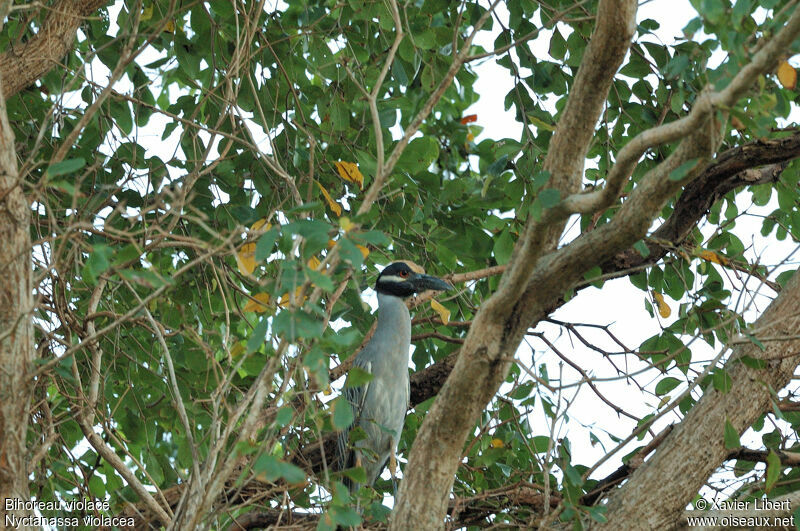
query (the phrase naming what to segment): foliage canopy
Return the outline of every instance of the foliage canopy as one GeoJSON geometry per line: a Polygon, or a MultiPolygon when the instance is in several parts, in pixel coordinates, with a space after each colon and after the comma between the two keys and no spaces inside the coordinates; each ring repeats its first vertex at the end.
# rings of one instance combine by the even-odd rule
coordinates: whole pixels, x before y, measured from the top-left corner
{"type": "MultiPolygon", "coordinates": [[[[34,417],[27,436],[32,447],[46,440],[45,452],[31,476],[30,489],[39,500],[83,498],[111,500],[111,515],[131,514],[156,525],[155,503],[190,522],[222,527],[254,510],[323,513],[306,523],[325,529],[388,520],[388,509],[362,490],[362,516],[341,484],[341,474],[315,461],[326,451],[312,443],[328,439],[353,418],[347,404],[324,393],[369,332],[374,318],[361,293],[374,282],[377,268],[405,257],[461,284],[457,295],[441,299],[453,321],[426,304],[416,312],[414,371],[450,364],[481,304],[496,290],[529,220],[546,221],[567,196],[544,163],[595,26],[596,2],[509,0],[500,12],[480,3],[293,0],[286,2],[146,0],[105,5],[82,21],[73,47],[58,66],[6,101],[25,193],[31,199],[37,360],[34,417]],[[520,136],[487,139],[480,125],[495,117],[469,114],[479,98],[500,98],[522,126],[520,136]],[[514,82],[508,94],[477,94],[476,64],[496,60],[514,82]]],[[[777,292],[794,270],[760,263],[736,225],[744,214],[763,215],[763,237],[800,240],[798,172],[794,131],[775,126],[795,109],[798,94],[785,79],[763,74],[733,106],[713,111],[721,133],[716,151],[739,162],[725,189],[707,173],[728,159],[691,158],[670,171],[667,179],[683,187],[653,213],[654,226],[680,229],[637,240],[624,261],[584,261],[583,281],[562,294],[561,305],[589,284],[601,287],[606,278],[625,276],[642,291],[647,310],[665,319],[661,331],[624,355],[649,371],[649,395],[668,400],[652,408],[653,416],[689,385],[726,392],[732,383],[722,356],[709,364],[689,343],[695,337],[713,347],[728,344],[748,328],[738,297],[751,289],[735,275],[752,275],[777,292]],[[738,172],[767,164],[781,165],[747,180],[738,172]],[[699,176],[708,186],[689,195],[690,182],[699,176]],[[692,210],[678,198],[709,203],[692,210]]],[[[590,145],[581,188],[602,189],[624,145],[644,131],[682,119],[697,105],[706,87],[725,88],[792,16],[795,3],[783,0],[691,1],[697,11],[675,43],[661,43],[656,19],[638,19],[630,51],[616,75],[590,145]]],[[[454,525],[480,525],[486,518],[522,526],[543,515],[543,501],[511,497],[511,488],[545,489],[561,521],[606,521],[605,507],[594,505],[598,477],[584,477],[590,466],[547,426],[531,425],[528,414],[537,404],[552,424],[568,422],[558,382],[536,359],[518,357],[508,370],[503,387],[484,409],[457,473],[453,493],[469,510],[452,512],[454,525]]],[[[647,148],[611,204],[576,216],[572,238],[611,223],[631,192],[677,150],[679,138],[647,148]]],[[[762,483],[754,459],[737,461],[735,491],[750,496],[793,492],[800,470],[773,460],[762,483]]],[[[46,8],[31,3],[10,13],[0,40],[5,55],[39,36],[61,1],[46,8]]],[[[443,377],[423,376],[400,443],[400,454],[407,456],[443,377]]],[[[766,452],[791,448],[800,416],[775,408],[775,431],[757,422],[766,452]]],[[[742,428],[726,425],[719,438],[737,449],[742,428]]],[[[627,436],[606,425],[596,442],[617,443],[627,436]]],[[[675,403],[681,416],[691,410],[700,392],[675,403]]],[[[392,493],[391,482],[379,480],[376,491],[392,493]]],[[[596,363],[614,359],[607,351],[596,363]]]]}

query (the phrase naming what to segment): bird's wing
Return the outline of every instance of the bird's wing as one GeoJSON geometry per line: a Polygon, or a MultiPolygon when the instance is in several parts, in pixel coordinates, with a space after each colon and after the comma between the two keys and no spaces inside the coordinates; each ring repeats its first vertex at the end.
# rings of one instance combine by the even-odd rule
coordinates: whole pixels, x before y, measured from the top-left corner
{"type": "MultiPolygon", "coordinates": [[[[359,424],[370,382],[368,382],[362,386],[349,387],[345,388],[343,392],[344,396],[351,406],[353,410],[354,419],[351,425],[341,431],[338,436],[337,445],[339,466],[339,470],[343,470],[355,466],[353,459],[352,453],[348,447],[349,433],[351,429],[359,424]]],[[[356,358],[353,364],[370,373],[371,373],[371,362],[362,358],[356,358]]]]}
{"type": "MultiPolygon", "coordinates": [[[[363,386],[348,387],[343,390],[345,397],[350,403],[354,414],[354,420],[352,426],[358,424],[362,413],[365,399],[369,390],[370,382],[366,382],[363,386]]],[[[356,359],[354,362],[354,366],[356,366],[371,374],[371,361],[356,359]]]]}

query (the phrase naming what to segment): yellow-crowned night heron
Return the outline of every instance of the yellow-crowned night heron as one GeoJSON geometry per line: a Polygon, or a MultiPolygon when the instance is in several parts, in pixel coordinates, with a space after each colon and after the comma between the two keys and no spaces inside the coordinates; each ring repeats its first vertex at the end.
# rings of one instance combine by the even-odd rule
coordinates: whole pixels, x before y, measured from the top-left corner
{"type": "MultiPolygon", "coordinates": [[[[339,434],[337,463],[340,470],[361,466],[365,470],[367,484],[372,485],[391,457],[390,467],[393,477],[395,472],[395,454],[408,406],[410,393],[408,368],[411,333],[411,319],[405,300],[413,294],[427,290],[450,290],[452,286],[440,279],[424,274],[418,266],[405,262],[395,262],[385,268],[378,277],[376,287],[379,306],[376,330],[370,341],[356,356],[354,365],[372,374],[372,379],[363,386],[345,388],[344,393],[354,412],[354,423],[339,434]],[[348,445],[350,431],[359,426],[367,436],[348,445]]],[[[351,491],[357,490],[359,485],[344,478],[351,491]]]]}

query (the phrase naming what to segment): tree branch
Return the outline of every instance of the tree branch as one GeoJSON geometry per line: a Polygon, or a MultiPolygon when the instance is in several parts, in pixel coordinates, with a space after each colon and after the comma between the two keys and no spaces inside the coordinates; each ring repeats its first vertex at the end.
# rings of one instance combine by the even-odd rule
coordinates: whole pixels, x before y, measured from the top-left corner
{"type": "Polygon", "coordinates": [[[64,56],[72,49],[77,31],[84,18],[106,4],[108,0],[59,0],[49,8],[49,12],[39,32],[19,47],[11,47],[0,55],[0,75],[3,79],[3,93],[5,98],[9,98],[33,83],[59,64],[64,56]]]}
{"type": "MultiPolygon", "coordinates": [[[[539,224],[530,219],[521,238],[515,246],[512,257],[498,289],[482,306],[477,313],[455,366],[424,421],[412,448],[389,528],[398,529],[419,528],[440,529],[443,525],[447,502],[464,443],[480,412],[504,379],[513,355],[531,321],[518,306],[533,269],[542,253],[555,248],[564,223],[539,224]]],[[[548,185],[564,194],[574,193],[580,186],[586,152],[614,76],[628,49],[635,27],[636,1],[600,0],[595,31],[583,57],[571,94],[550,145],[544,167],[551,175],[548,185]]]]}
{"type": "MultiPolygon", "coordinates": [[[[762,349],[752,343],[736,345],[725,369],[733,382],[727,394],[709,388],[683,420],[673,431],[651,459],[635,471],[624,486],[612,494],[607,515],[609,522],[640,522],[645,528],[662,528],[673,524],[680,516],[684,507],[709,476],[730,453],[725,447],[723,433],[726,423],[731,423],[738,433],[743,433],[772,403],[772,389],[780,389],[790,381],[800,360],[800,338],[779,342],[767,342],[762,349]],[[743,356],[766,361],[764,369],[752,369],[739,361],[743,356]]],[[[795,273],[783,290],[754,324],[761,334],[778,335],[796,334],[800,326],[800,274],[795,273]]]]}

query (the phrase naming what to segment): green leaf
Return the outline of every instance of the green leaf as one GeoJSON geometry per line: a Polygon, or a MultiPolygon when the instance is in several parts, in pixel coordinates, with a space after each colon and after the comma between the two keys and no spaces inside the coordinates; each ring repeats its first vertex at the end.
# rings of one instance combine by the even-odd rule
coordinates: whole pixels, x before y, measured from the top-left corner
{"type": "Polygon", "coordinates": [[[258,477],[263,480],[269,482],[274,482],[281,478],[285,479],[287,483],[294,484],[301,483],[306,480],[306,475],[304,471],[297,466],[279,459],[272,455],[264,453],[257,458],[253,465],[253,470],[258,477]]]}
{"type": "Polygon", "coordinates": [[[329,512],[335,523],[344,528],[353,528],[361,525],[361,518],[357,511],[351,507],[331,506],[329,512]]]}
{"type": "Polygon", "coordinates": [[[359,248],[351,241],[347,238],[341,238],[339,241],[339,248],[341,257],[346,261],[351,263],[354,268],[360,268],[363,263],[364,256],[359,248]]]}
{"type": "Polygon", "coordinates": [[[607,508],[606,506],[593,506],[587,508],[587,510],[591,519],[599,523],[607,523],[608,521],[606,516],[607,508]]]}
{"type": "Polygon", "coordinates": [[[343,474],[354,482],[357,483],[366,483],[367,479],[366,473],[363,467],[355,467],[343,471],[343,474]]]}
{"type": "MultiPolygon", "coordinates": [[[[277,228],[273,227],[261,235],[256,244],[254,257],[257,262],[265,261],[272,253],[273,247],[279,236],[279,232],[277,228]]],[[[327,238],[327,231],[325,231],[326,236],[327,238]]]]}
{"type": "Polygon", "coordinates": [[[335,531],[338,527],[337,523],[334,521],[332,516],[328,510],[320,516],[316,529],[316,531],[335,531]]]}
{"type": "Polygon", "coordinates": [[[280,427],[287,426],[291,421],[293,417],[293,408],[290,406],[285,406],[278,409],[275,419],[275,424],[280,427]]]}
{"type": "Polygon", "coordinates": [[[96,284],[97,277],[103,273],[111,266],[110,259],[113,253],[112,249],[105,245],[99,244],[94,246],[82,270],[84,278],[90,285],[96,284]]]}
{"type": "Polygon", "coordinates": [[[681,380],[673,377],[666,377],[659,381],[655,388],[655,393],[657,396],[661,396],[665,395],[677,387],[681,384],[681,380]]]}
{"type": "Polygon", "coordinates": [[[765,351],[765,345],[754,335],[745,331],[744,330],[743,335],[751,342],[759,348],[762,352],[765,351]]]}
{"type": "Polygon", "coordinates": [[[667,64],[664,69],[664,73],[667,78],[676,78],[680,76],[689,65],[689,57],[685,55],[675,55],[667,64]]]}
{"type": "Polygon", "coordinates": [[[725,423],[724,432],[724,440],[725,448],[731,450],[739,448],[741,445],[738,431],[734,427],[729,420],[726,419],[725,423]]]}
{"type": "Polygon", "coordinates": [[[248,353],[256,351],[266,340],[266,334],[269,324],[269,320],[266,318],[262,318],[254,328],[247,342],[247,351],[248,353]]]}
{"type": "Polygon", "coordinates": [[[373,375],[367,371],[357,366],[353,366],[348,372],[344,387],[346,388],[355,387],[359,387],[369,382],[373,379],[373,375]]]}
{"type": "Polygon", "coordinates": [[[540,191],[537,197],[538,200],[540,200],[543,208],[550,208],[558,204],[560,200],[560,192],[555,189],[549,188],[540,191]]]}
{"type": "Polygon", "coordinates": [[[79,157],[79,158],[68,159],[55,163],[48,167],[46,172],[49,177],[54,177],[71,173],[81,169],[85,166],[85,160],[79,157]]]}
{"type": "Polygon", "coordinates": [[[669,180],[674,181],[679,181],[683,179],[698,165],[699,159],[695,158],[687,161],[683,163],[669,173],[669,180]]]}
{"type": "Polygon", "coordinates": [[[322,321],[317,317],[315,317],[300,309],[292,310],[286,309],[277,314],[273,319],[273,333],[288,340],[293,342],[299,339],[312,339],[322,336],[322,321]]]}
{"type": "Polygon", "coordinates": [[[493,252],[498,265],[506,264],[510,259],[514,246],[514,241],[508,229],[505,229],[495,238],[493,252]]]}
{"type": "Polygon", "coordinates": [[[650,255],[650,251],[648,247],[643,240],[639,240],[632,246],[641,256],[645,258],[650,255]]]}
{"type": "Polygon", "coordinates": [[[533,178],[533,190],[536,191],[540,190],[549,180],[552,174],[548,171],[543,170],[536,173],[533,178]]]}
{"type": "Polygon", "coordinates": [[[391,240],[381,231],[372,230],[374,231],[370,231],[354,235],[354,237],[362,241],[373,245],[377,247],[387,246],[391,244],[391,240]]]}
{"type": "Polygon", "coordinates": [[[335,286],[332,279],[328,276],[318,271],[305,267],[304,270],[308,278],[314,285],[319,287],[325,291],[330,293],[335,290],[335,286]]]}
{"type": "Polygon", "coordinates": [[[350,122],[350,112],[348,107],[344,102],[334,101],[330,108],[330,116],[333,127],[335,131],[343,131],[348,129],[350,122]]]}
{"type": "Polygon", "coordinates": [[[534,436],[531,440],[532,445],[536,453],[542,453],[547,452],[550,442],[550,438],[547,436],[534,436]]]}
{"type": "Polygon", "coordinates": [[[714,388],[722,393],[726,393],[729,392],[733,384],[733,381],[728,371],[722,368],[716,368],[712,373],[712,379],[714,388]]]}
{"type": "Polygon", "coordinates": [[[500,175],[506,168],[508,159],[508,155],[503,155],[489,165],[487,169],[487,174],[496,177],[500,175]]]}
{"type": "Polygon", "coordinates": [[[782,467],[779,456],[771,449],[767,457],[767,468],[765,484],[765,490],[768,494],[773,487],[781,475],[782,467]]]}
{"type": "Polygon", "coordinates": [[[551,56],[555,59],[562,60],[565,58],[567,50],[567,45],[566,41],[561,34],[558,28],[554,28],[552,36],[550,42],[549,52],[551,56]]]}
{"type": "Polygon", "coordinates": [[[439,144],[435,138],[427,136],[413,139],[408,145],[401,156],[398,162],[398,167],[405,169],[413,174],[427,169],[438,156],[439,152],[439,144]]]}
{"type": "Polygon", "coordinates": [[[351,425],[354,419],[352,408],[349,402],[342,396],[340,396],[331,402],[332,416],[332,422],[334,429],[339,430],[345,429],[351,425]]]}
{"type": "Polygon", "coordinates": [[[583,278],[588,281],[594,286],[598,288],[602,287],[603,281],[598,278],[602,275],[602,269],[599,265],[595,266],[588,270],[583,274],[583,278]]]}

